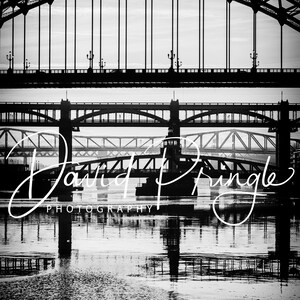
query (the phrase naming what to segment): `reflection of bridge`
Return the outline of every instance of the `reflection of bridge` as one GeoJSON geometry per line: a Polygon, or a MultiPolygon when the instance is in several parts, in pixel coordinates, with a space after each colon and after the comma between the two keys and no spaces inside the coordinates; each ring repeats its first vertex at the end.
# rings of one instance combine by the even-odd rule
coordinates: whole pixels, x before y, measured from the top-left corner
{"type": "MultiPolygon", "coordinates": [[[[63,87],[151,87],[155,86],[172,87],[218,86],[233,87],[243,86],[252,87],[299,87],[300,68],[283,68],[283,26],[289,27],[298,32],[300,31],[299,4],[296,0],[278,1],[278,5],[264,1],[249,1],[241,0],[225,1],[223,7],[218,3],[218,9],[223,10],[225,34],[220,35],[220,40],[224,40],[225,53],[220,60],[224,62],[224,67],[209,68],[207,47],[210,30],[205,17],[208,7],[203,0],[197,1],[184,8],[175,0],[170,4],[159,1],[147,0],[136,7],[141,18],[132,18],[127,2],[121,4],[120,0],[112,6],[101,1],[83,6],[75,1],[71,4],[66,1],[64,7],[57,1],[4,1],[0,7],[0,27],[9,32],[5,38],[10,50],[8,56],[9,68],[0,72],[0,88],[63,87]],[[252,45],[249,49],[251,61],[247,52],[247,60],[252,63],[252,68],[231,68],[231,62],[234,58],[231,54],[235,49],[231,34],[232,28],[235,24],[231,11],[232,3],[237,6],[243,5],[251,8],[253,13],[252,45]],[[257,12],[259,12],[278,21],[280,35],[278,68],[258,68],[257,37],[257,12]],[[187,8],[196,13],[191,18],[190,31],[196,32],[192,39],[182,32],[182,14],[187,8]],[[84,36],[89,36],[89,42],[82,38],[82,30],[77,14],[83,8],[91,11],[86,22],[91,26],[85,27],[84,36]],[[28,26],[34,14],[29,11],[37,7],[38,23],[35,28],[30,27],[31,35],[27,34],[28,26]],[[15,49],[15,27],[23,34],[22,39],[23,49],[15,49]],[[133,43],[131,24],[142,30],[133,43]],[[166,27],[171,27],[170,32],[157,34],[157,28],[166,27]],[[106,18],[112,18],[111,13],[118,19],[109,27],[106,18]],[[53,35],[56,25],[64,29],[60,35],[53,35]],[[163,39],[167,40],[157,52],[154,46],[163,39]],[[29,69],[28,55],[34,59],[31,63],[33,69],[29,69]],[[192,51],[195,56],[193,60],[185,56],[192,51]],[[164,8],[166,15],[162,19],[159,13],[164,8]],[[129,61],[132,56],[139,56],[139,60],[129,61]],[[64,13],[55,15],[55,7],[64,13]],[[186,58],[186,66],[182,67],[182,57],[186,58]],[[143,48],[138,54],[132,48],[143,48]],[[59,60],[57,54],[55,46],[59,46],[59,60]],[[29,44],[33,47],[36,54],[32,54],[29,44]],[[170,64],[166,65],[168,51],[170,64]],[[70,11],[75,12],[70,21],[70,11]],[[108,59],[106,68],[104,56],[108,59]],[[48,37],[46,42],[41,36],[48,37]],[[47,2],[49,10],[45,9],[47,2]]],[[[242,54],[235,52],[239,59],[243,58],[242,54]]]]}
{"type": "MultiPolygon", "coordinates": [[[[221,156],[235,154],[240,155],[246,154],[250,156],[253,154],[270,155],[274,155],[276,151],[276,137],[273,135],[241,130],[231,129],[226,130],[212,131],[181,135],[182,137],[190,140],[197,144],[202,154],[209,154],[216,153],[221,156]]],[[[73,135],[72,140],[73,150],[72,157],[95,157],[129,155],[133,152],[140,154],[147,149],[149,153],[158,153],[159,149],[152,146],[162,140],[163,136],[126,136],[122,137],[112,136],[89,136],[73,135]]],[[[31,157],[34,149],[37,151],[36,155],[40,157],[58,157],[58,152],[59,138],[58,134],[41,132],[22,142],[14,151],[10,157],[31,157]]],[[[34,131],[12,128],[0,128],[0,156],[2,157],[18,142],[35,133],[34,131]]],[[[195,153],[195,148],[192,143],[182,139],[181,145],[183,153],[188,154],[195,153]]],[[[291,138],[291,152],[300,149],[300,139],[295,139],[291,138]]]]}
{"type": "Polygon", "coordinates": [[[47,270],[51,268],[54,268],[55,264],[55,258],[50,258],[44,257],[46,258],[36,257],[22,257],[12,256],[14,257],[8,256],[2,256],[0,259],[0,275],[9,276],[26,276],[30,275],[35,274],[43,270],[47,270]]]}

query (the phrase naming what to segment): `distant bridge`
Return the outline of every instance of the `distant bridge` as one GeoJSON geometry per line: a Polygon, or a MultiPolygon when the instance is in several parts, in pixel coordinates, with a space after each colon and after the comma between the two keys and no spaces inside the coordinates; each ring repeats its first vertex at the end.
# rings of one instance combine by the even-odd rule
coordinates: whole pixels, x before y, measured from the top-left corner
{"type": "MultiPolygon", "coordinates": [[[[273,135],[269,135],[248,131],[231,129],[216,131],[208,131],[183,135],[181,137],[186,138],[198,145],[201,153],[206,154],[215,153],[219,155],[246,154],[249,156],[253,154],[275,155],[276,151],[276,137],[273,135]]],[[[140,154],[148,148],[149,153],[157,153],[161,150],[153,145],[165,138],[162,136],[126,136],[122,137],[112,136],[87,136],[73,135],[72,140],[73,147],[72,152],[72,157],[93,157],[129,155],[133,152],[140,154]]],[[[59,138],[58,134],[42,132],[31,137],[24,141],[11,153],[11,157],[31,157],[34,149],[36,149],[38,157],[58,157],[59,147],[59,138]]],[[[16,143],[37,132],[26,130],[15,128],[0,128],[0,156],[4,157],[16,143]]],[[[182,140],[181,145],[183,153],[190,154],[195,153],[195,147],[190,141],[182,140]]],[[[295,139],[291,138],[291,153],[300,148],[300,139],[295,139]]]]}
{"type": "MultiPolygon", "coordinates": [[[[132,161],[130,176],[133,178],[148,177],[153,175],[157,176],[161,170],[170,173],[170,163],[177,163],[178,169],[175,173],[179,175],[187,171],[195,164],[195,168],[188,173],[196,178],[201,167],[203,168],[203,172],[212,178],[218,177],[221,175],[228,178],[231,173],[239,173],[240,178],[246,178],[253,173],[262,173],[267,163],[261,163],[253,161],[230,158],[208,156],[202,154],[198,162],[195,155],[185,155],[183,154],[176,158],[175,162],[173,161],[174,157],[165,157],[161,154],[144,154],[142,155],[135,155],[132,161]]],[[[67,170],[71,170],[77,174],[79,179],[87,176],[90,178],[100,178],[103,176],[106,178],[115,178],[119,175],[128,172],[131,156],[122,156],[124,157],[103,158],[95,160],[80,162],[66,167],[67,170]]],[[[274,165],[270,164],[267,173],[273,172],[277,172],[278,168],[274,165]]],[[[46,173],[54,173],[56,178],[57,169],[53,169],[46,173]]]]}
{"type": "Polygon", "coordinates": [[[216,103],[177,103],[174,100],[172,106],[168,103],[97,103],[93,102],[77,103],[72,103],[68,101],[63,101],[60,103],[0,103],[0,126],[34,126],[59,127],[62,114],[66,113],[69,117],[71,121],[73,129],[81,127],[169,127],[169,123],[172,113],[178,113],[178,126],[183,127],[256,127],[275,129],[278,125],[280,112],[283,108],[288,112],[290,120],[287,128],[291,130],[297,130],[300,126],[300,105],[287,103],[284,107],[281,103],[276,104],[256,103],[228,103],[224,104],[216,103]]]}

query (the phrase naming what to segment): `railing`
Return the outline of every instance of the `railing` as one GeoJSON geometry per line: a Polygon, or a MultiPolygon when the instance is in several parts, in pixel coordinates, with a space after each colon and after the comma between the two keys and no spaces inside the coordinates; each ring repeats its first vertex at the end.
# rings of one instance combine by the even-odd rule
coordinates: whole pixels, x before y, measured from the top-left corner
{"type": "Polygon", "coordinates": [[[195,73],[204,74],[211,73],[209,74],[232,73],[258,73],[262,74],[269,73],[300,73],[300,68],[259,68],[255,69],[249,68],[233,68],[229,69],[223,68],[186,68],[174,69],[166,68],[146,69],[142,69],[136,68],[138,69],[33,69],[29,70],[19,69],[14,69],[0,70],[0,74],[152,74],[181,73],[195,73]]]}

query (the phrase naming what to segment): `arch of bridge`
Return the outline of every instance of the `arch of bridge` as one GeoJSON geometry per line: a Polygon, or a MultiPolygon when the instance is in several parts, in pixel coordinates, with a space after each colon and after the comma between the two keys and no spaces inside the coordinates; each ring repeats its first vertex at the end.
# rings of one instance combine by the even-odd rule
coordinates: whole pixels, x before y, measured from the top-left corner
{"type": "MultiPolygon", "coordinates": [[[[281,0],[278,0],[278,7],[262,0],[226,0],[230,3],[233,1],[245,6],[249,7],[255,12],[259,11],[277,20],[281,26],[285,24],[290,27],[299,32],[300,32],[300,20],[295,17],[300,11],[297,11],[300,7],[298,0],[286,0],[290,5],[290,7],[284,8],[281,0]]],[[[29,0],[27,3],[22,0],[8,0],[1,3],[0,12],[0,28],[7,21],[21,14],[27,15],[28,11],[42,5],[47,4],[47,3],[51,5],[55,0],[41,0],[37,1],[33,0],[29,0]],[[18,7],[18,9],[15,9],[13,13],[9,14],[4,12],[10,7],[18,7]]]]}
{"type": "Polygon", "coordinates": [[[200,113],[190,117],[186,119],[181,121],[182,124],[187,124],[198,119],[209,116],[221,114],[227,114],[225,113],[232,114],[236,114],[253,117],[257,118],[261,120],[269,125],[274,125],[277,121],[273,119],[258,113],[250,111],[240,111],[237,109],[234,110],[230,109],[222,109],[222,110],[215,111],[217,110],[212,110],[200,113]]]}
{"type": "Polygon", "coordinates": [[[72,120],[74,123],[79,124],[93,117],[104,115],[111,114],[128,113],[127,114],[143,116],[155,120],[153,121],[157,121],[162,124],[168,124],[168,120],[166,120],[153,114],[144,111],[138,110],[133,110],[123,109],[119,108],[121,109],[107,110],[101,110],[90,113],[77,118],[72,120]]]}

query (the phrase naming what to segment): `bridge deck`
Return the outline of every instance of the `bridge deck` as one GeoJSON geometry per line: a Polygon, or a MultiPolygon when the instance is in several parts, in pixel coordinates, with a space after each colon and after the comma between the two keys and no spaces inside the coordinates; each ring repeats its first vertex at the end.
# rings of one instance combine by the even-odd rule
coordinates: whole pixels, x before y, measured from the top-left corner
{"type": "Polygon", "coordinates": [[[192,68],[188,69],[171,70],[169,69],[96,69],[92,70],[84,69],[55,69],[50,70],[46,69],[40,70],[0,70],[0,88],[48,88],[93,87],[175,87],[278,87],[300,87],[300,69],[257,69],[253,71],[252,69],[198,69],[192,68]]]}

